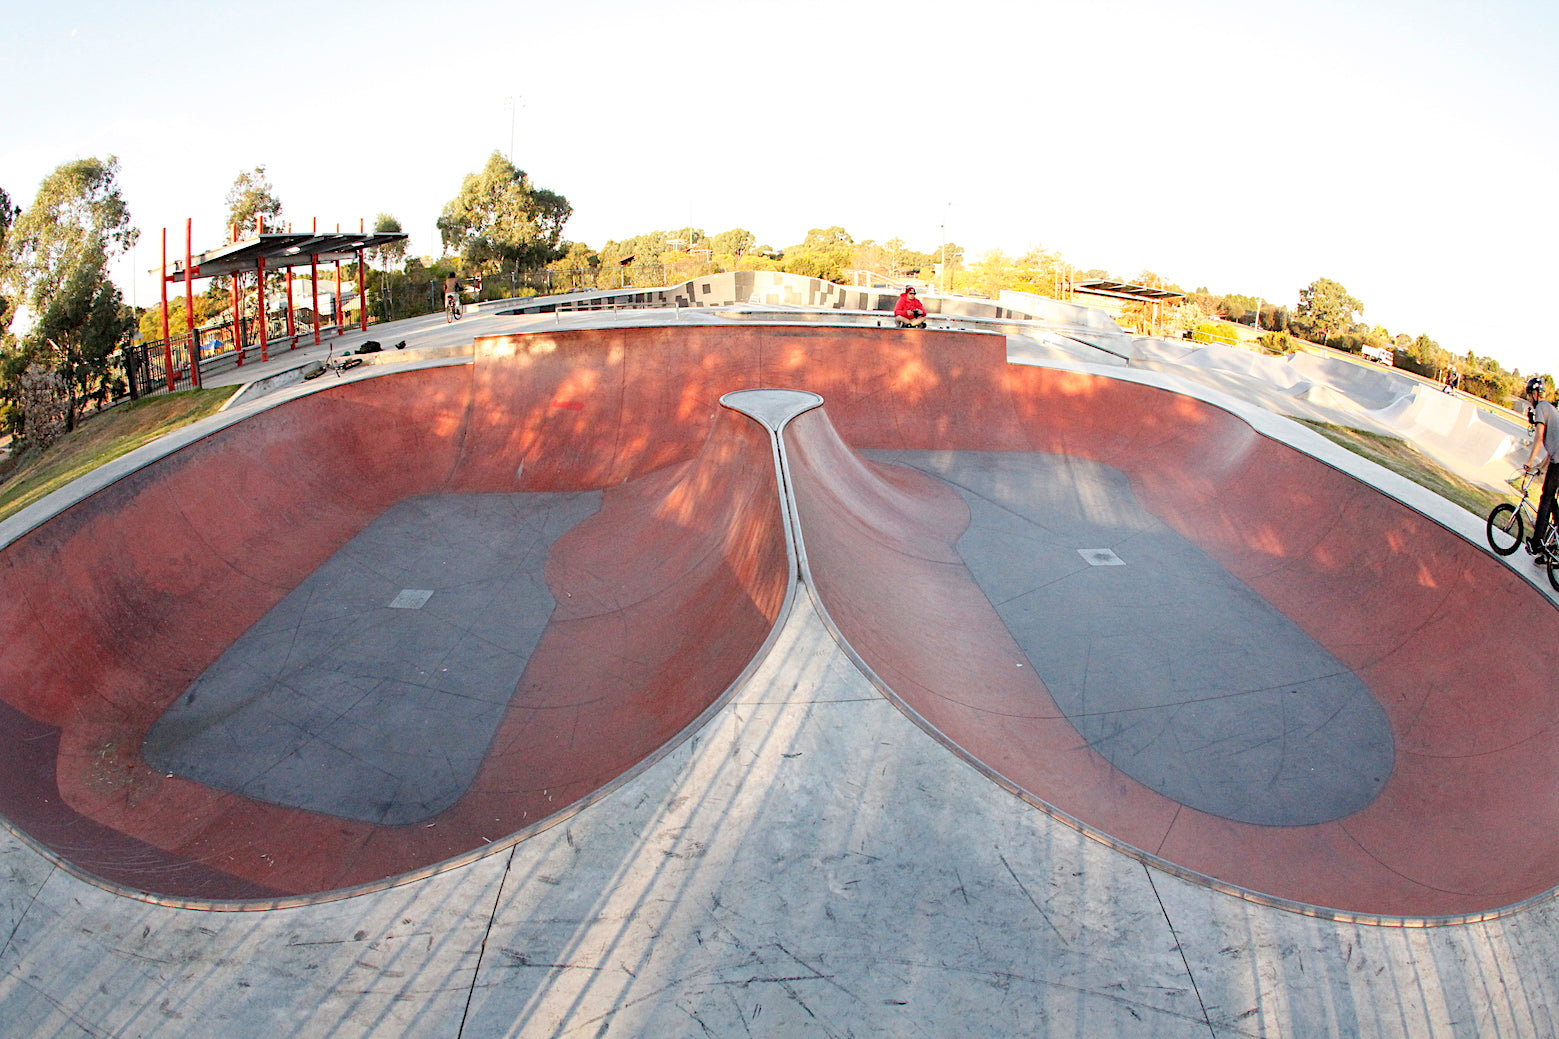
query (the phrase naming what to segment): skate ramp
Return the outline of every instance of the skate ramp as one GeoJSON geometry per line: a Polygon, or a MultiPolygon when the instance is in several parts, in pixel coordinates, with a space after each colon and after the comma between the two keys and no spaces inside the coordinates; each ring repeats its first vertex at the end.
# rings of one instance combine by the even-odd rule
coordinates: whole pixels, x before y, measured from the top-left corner
{"type": "Polygon", "coordinates": [[[1137,346],[1131,363],[1138,367],[1175,373],[1239,398],[1248,398],[1273,411],[1308,420],[1341,424],[1405,440],[1448,470],[1488,487],[1503,489],[1514,467],[1524,461],[1521,424],[1491,413],[1464,395],[1445,393],[1403,373],[1304,352],[1281,360],[1214,344],[1187,350],[1170,343],[1137,346]]]}
{"type": "MultiPolygon", "coordinates": [[[[582,342],[534,339],[497,362],[398,374],[340,384],[253,416],[136,472],[13,542],[0,555],[0,621],[11,635],[0,669],[1,810],[9,823],[84,873],[167,900],[284,902],[409,876],[477,854],[590,801],[654,756],[721,700],[768,639],[790,580],[770,436],[748,418],[719,407],[692,362],[660,349],[651,364],[589,336],[582,342]],[[395,608],[403,592],[432,593],[420,609],[395,608]],[[536,498],[574,503],[549,516],[526,503],[536,498]],[[394,520],[408,506],[418,522],[394,520]]],[[[712,385],[731,387],[716,365],[712,385]]]]}
{"type": "Polygon", "coordinates": [[[1183,357],[1180,363],[1219,371],[1233,372],[1265,383],[1287,393],[1302,392],[1309,384],[1309,380],[1300,375],[1283,359],[1241,349],[1214,344],[1204,344],[1183,357]]]}
{"type": "Polygon", "coordinates": [[[1465,396],[1448,393],[1420,384],[1392,405],[1375,413],[1377,420],[1399,431],[1401,435],[1434,457],[1445,459],[1451,468],[1478,475],[1486,483],[1498,486],[1526,459],[1527,449],[1520,443],[1527,429],[1513,420],[1503,419],[1486,411],[1465,396]]]}
{"type": "Polygon", "coordinates": [[[1316,385],[1328,387],[1365,410],[1376,410],[1390,405],[1421,384],[1418,380],[1389,369],[1353,362],[1337,357],[1302,352],[1291,355],[1288,364],[1297,377],[1307,380],[1316,385]]]}
{"type": "Polygon", "coordinates": [[[834,625],[891,696],[980,768],[1030,798],[1156,860],[1277,899],[1355,913],[1431,917],[1484,913],[1549,891],[1559,866],[1552,798],[1554,687],[1538,662],[1501,657],[1498,699],[1486,697],[1490,645],[1539,645],[1559,634],[1554,606],[1496,558],[1360,482],[1265,437],[1218,408],[1146,386],[1054,371],[986,368],[988,378],[955,380],[966,402],[948,401],[946,381],[927,389],[938,410],[981,413],[984,428],[967,438],[928,429],[924,401],[884,397],[861,409],[844,393],[790,425],[787,456],[809,575],[834,625]],[[1121,487],[1068,478],[1076,501],[1063,524],[1046,496],[1031,514],[1001,469],[951,495],[949,476],[992,452],[1081,462],[1119,474],[1150,523],[1123,522],[1121,487]],[[1239,603],[1250,593],[1291,626],[1280,643],[1234,611],[1190,641],[1182,618],[1239,603]],[[914,469],[853,458],[854,448],[913,452],[914,469]],[[1208,560],[1238,586],[1208,602],[1208,560]],[[1147,540],[1183,539],[1172,555],[1142,551],[1147,540]],[[1163,752],[1182,760],[1125,763],[1121,745],[1143,758],[1163,752]],[[1087,557],[1102,549],[1120,557],[1119,566],[1094,566],[1087,557]],[[1220,791],[1187,793],[1211,773],[1220,791]],[[1235,807],[1225,799],[1243,783],[1249,796],[1235,807]],[[983,511],[1006,524],[974,523],[983,511]]]}
{"type": "MultiPolygon", "coordinates": [[[[1,809],[10,823],[77,869],[156,897],[277,904],[443,869],[581,808],[696,726],[760,656],[782,614],[791,572],[779,488],[791,487],[808,585],[853,653],[894,700],[955,754],[1035,804],[1128,852],[1180,873],[1277,902],[1371,915],[1448,916],[1491,912],[1550,890],[1559,877],[1555,690],[1540,661],[1500,654],[1491,698],[1491,645],[1546,645],[1559,635],[1554,605],[1486,551],[1339,471],[1259,434],[1229,412],[1175,392],[1099,375],[1007,363],[1000,335],[788,327],[619,328],[483,338],[474,365],[398,373],[328,387],[279,405],[146,466],[10,543],[0,552],[3,621],[15,635],[0,669],[1,809]],[[517,611],[514,638],[494,648],[513,680],[496,718],[482,691],[484,717],[429,724],[426,711],[360,711],[417,768],[419,743],[454,730],[463,745],[492,728],[476,762],[455,763],[433,791],[305,779],[339,728],[302,744],[301,765],[278,793],[269,766],[228,777],[180,775],[180,727],[244,745],[243,732],[178,717],[180,702],[225,655],[257,631],[300,646],[336,637],[340,660],[393,659],[391,646],[356,658],[357,640],[382,638],[393,622],[275,611],[316,578],[306,597],[328,607],[333,588],[361,614],[392,609],[366,594],[433,590],[434,618],[495,639],[472,615],[517,611]],[[543,556],[533,597],[472,599],[441,619],[437,562],[469,541],[424,540],[427,582],[412,584],[418,566],[351,547],[353,568],[331,566],[360,537],[401,510],[456,496],[455,513],[502,513],[539,528],[501,554],[543,556]],[[791,421],[779,481],[767,430],[719,404],[733,390],[770,387],[818,392],[826,404],[791,421]],[[575,495],[565,517],[519,511],[509,495],[575,495]],[[533,645],[518,630],[552,603],[533,645]],[[388,584],[368,589],[365,576],[387,569],[388,584]]],[[[296,722],[323,694],[298,699],[240,697],[209,713],[226,720],[246,710],[296,722]]],[[[502,572],[534,585],[538,571],[520,558],[502,572]]]]}

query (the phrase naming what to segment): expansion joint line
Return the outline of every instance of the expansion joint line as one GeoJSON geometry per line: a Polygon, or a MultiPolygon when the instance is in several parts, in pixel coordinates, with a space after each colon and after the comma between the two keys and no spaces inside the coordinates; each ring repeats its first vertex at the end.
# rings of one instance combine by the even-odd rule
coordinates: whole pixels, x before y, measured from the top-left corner
{"type": "Polygon", "coordinates": [[[10,933],[6,935],[3,944],[0,944],[0,965],[3,963],[24,923],[35,906],[49,880],[59,868],[51,863],[48,872],[27,900],[26,908],[18,914],[10,933]]]}
{"type": "Polygon", "coordinates": [[[1209,1034],[1216,1039],[1216,1032],[1204,1001],[1200,993],[1194,973],[1185,955],[1184,947],[1164,905],[1153,876],[1153,870],[1144,863],[1142,867],[1170,933],[1175,942],[1176,951],[1179,955],[1206,1025],[1209,1029],[1209,1034]]]}
{"type": "Polygon", "coordinates": [[[463,1037],[465,1027],[484,960],[488,941],[492,931],[511,869],[518,845],[513,845],[508,852],[504,870],[495,895],[479,949],[459,1027],[456,1034],[456,1039],[463,1037]]]}

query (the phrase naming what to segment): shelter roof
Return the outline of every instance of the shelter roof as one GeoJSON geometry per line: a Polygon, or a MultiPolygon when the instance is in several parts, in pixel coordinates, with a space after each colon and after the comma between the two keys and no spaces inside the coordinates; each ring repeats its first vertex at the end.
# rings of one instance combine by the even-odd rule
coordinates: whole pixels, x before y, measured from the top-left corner
{"type": "Polygon", "coordinates": [[[1185,298],[1185,294],[1178,291],[1135,284],[1101,279],[1078,281],[1074,285],[1075,291],[1127,299],[1151,302],[1179,302],[1185,298]]]}
{"type": "MultiPolygon", "coordinates": [[[[407,239],[407,233],[327,232],[286,232],[263,234],[193,256],[191,276],[201,278],[257,270],[260,258],[264,257],[266,268],[273,269],[317,262],[329,262],[354,258],[357,251],[372,248],[407,239]]],[[[161,273],[168,281],[183,282],[186,276],[183,260],[173,260],[165,270],[153,268],[151,273],[161,273]]]]}

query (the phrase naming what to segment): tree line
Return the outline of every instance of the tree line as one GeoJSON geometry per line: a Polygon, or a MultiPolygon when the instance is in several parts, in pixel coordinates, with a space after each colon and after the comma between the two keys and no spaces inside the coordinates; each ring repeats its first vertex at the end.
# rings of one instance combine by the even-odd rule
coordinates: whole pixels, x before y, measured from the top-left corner
{"type": "MultiPolygon", "coordinates": [[[[916,281],[950,294],[995,298],[1008,289],[1065,300],[1079,281],[1100,278],[1183,292],[1184,303],[1168,312],[1167,334],[1245,323],[1274,352],[1291,351],[1301,339],[1356,353],[1369,346],[1391,350],[1398,365],[1436,378],[1455,368],[1466,390],[1503,404],[1519,393],[1522,377],[1484,356],[1453,356],[1425,334],[1412,336],[1360,321],[1365,306],[1334,281],[1322,277],[1299,290],[1294,307],[1244,294],[1183,289],[1148,270],[1123,278],[1101,269],[1079,270],[1054,251],[1038,245],[1015,257],[995,248],[971,260],[954,241],[917,251],[901,239],[858,241],[840,226],[810,229],[801,242],[775,248],[742,227],[711,234],[691,226],[609,240],[598,248],[563,238],[573,208],[565,196],[537,184],[496,151],[481,169],[466,175],[437,220],[443,253],[439,258],[408,257],[403,242],[372,251],[366,269],[349,271],[372,315],[384,321],[436,311],[442,305],[437,287],[447,273],[481,279],[486,297],[586,289],[662,286],[725,271],[770,269],[850,284],[861,271],[878,279],[916,281]]],[[[118,353],[137,335],[150,342],[162,336],[160,309],[132,310],[107,272],[139,237],[120,189],[118,160],[111,156],[67,161],[45,178],[25,210],[0,185],[0,430],[13,436],[13,447],[41,446],[73,425],[80,410],[120,398],[128,389],[118,353]]],[[[284,231],[283,207],[261,166],[240,172],[226,195],[229,223],[241,233],[284,231]]],[[[193,300],[196,326],[233,319],[231,282],[217,278],[193,300]]],[[[1121,320],[1145,331],[1153,318],[1147,305],[1127,306],[1121,320]]],[[[170,328],[186,327],[183,295],[170,300],[170,328]]],[[[403,230],[393,214],[379,213],[375,232],[403,230]]],[[[255,308],[254,300],[240,292],[241,307],[255,308]]]]}

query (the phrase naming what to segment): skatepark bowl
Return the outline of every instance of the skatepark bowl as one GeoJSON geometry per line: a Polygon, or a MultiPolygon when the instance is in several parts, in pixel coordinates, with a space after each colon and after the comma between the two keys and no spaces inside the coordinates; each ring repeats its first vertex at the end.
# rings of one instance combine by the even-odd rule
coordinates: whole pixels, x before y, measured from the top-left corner
{"type": "Polygon", "coordinates": [[[1492,914],[1550,891],[1559,876],[1559,700],[1537,654],[1502,651],[1559,642],[1556,608],[1501,560],[1361,481],[1265,435],[1214,403],[1103,372],[1008,364],[1002,336],[968,332],[752,325],[588,329],[479,338],[471,361],[337,380],[208,431],[15,537],[0,553],[0,625],[10,640],[0,668],[0,815],[72,870],[134,896],[175,904],[261,908],[333,897],[417,878],[491,852],[590,805],[699,727],[762,658],[800,586],[880,691],[947,748],[949,770],[967,767],[1128,855],[1260,901],[1330,916],[1450,919],[1492,914]],[[749,389],[780,390],[787,421],[763,422],[737,408],[749,389]]]}

